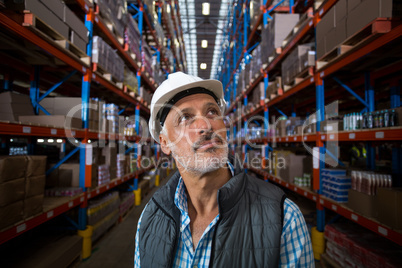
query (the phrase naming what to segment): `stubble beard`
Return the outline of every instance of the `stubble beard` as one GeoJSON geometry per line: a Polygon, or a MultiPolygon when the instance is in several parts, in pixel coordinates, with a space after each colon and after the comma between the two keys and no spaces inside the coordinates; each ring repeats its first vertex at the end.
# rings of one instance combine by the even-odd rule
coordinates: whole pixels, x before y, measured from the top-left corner
{"type": "Polygon", "coordinates": [[[219,148],[215,147],[208,148],[203,152],[177,152],[178,150],[175,144],[172,144],[170,148],[172,153],[173,158],[184,168],[184,170],[195,175],[203,175],[217,170],[223,167],[225,167],[228,160],[228,146],[226,142],[224,144],[219,146],[219,148]]]}

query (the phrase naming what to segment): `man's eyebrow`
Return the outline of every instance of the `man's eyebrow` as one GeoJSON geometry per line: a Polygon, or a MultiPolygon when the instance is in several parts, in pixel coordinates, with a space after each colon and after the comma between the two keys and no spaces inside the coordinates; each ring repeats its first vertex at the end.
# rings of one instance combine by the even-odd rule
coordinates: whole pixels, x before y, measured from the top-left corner
{"type": "Polygon", "coordinates": [[[215,107],[219,107],[217,103],[215,102],[216,103],[212,102],[209,102],[207,103],[203,106],[207,108],[212,106],[215,107]]]}

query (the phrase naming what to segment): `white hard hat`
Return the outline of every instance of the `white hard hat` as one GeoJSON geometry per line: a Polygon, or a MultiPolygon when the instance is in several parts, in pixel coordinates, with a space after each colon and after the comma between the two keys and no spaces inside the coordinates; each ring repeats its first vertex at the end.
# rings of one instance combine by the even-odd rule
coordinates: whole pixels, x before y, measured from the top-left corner
{"type": "Polygon", "coordinates": [[[208,90],[204,93],[208,94],[212,93],[217,101],[223,115],[226,102],[225,102],[223,94],[223,87],[220,81],[211,79],[209,80],[204,80],[198,77],[186,74],[182,72],[177,72],[168,75],[168,79],[163,82],[156,90],[152,98],[150,112],[151,112],[149,122],[149,130],[155,141],[159,142],[159,134],[162,129],[159,112],[167,104],[175,97],[173,104],[181,98],[185,96],[202,92],[195,90],[195,88],[202,88],[208,90]],[[185,93],[180,97],[176,97],[181,92],[185,93]],[[187,93],[183,92],[187,90],[187,93]]]}

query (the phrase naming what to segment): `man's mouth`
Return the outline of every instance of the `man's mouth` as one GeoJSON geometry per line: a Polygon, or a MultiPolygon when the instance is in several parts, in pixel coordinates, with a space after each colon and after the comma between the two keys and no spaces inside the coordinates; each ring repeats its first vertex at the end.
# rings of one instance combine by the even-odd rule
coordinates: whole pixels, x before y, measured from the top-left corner
{"type": "Polygon", "coordinates": [[[200,143],[195,144],[194,149],[194,151],[203,150],[207,150],[211,148],[216,147],[218,145],[222,144],[222,141],[218,138],[214,138],[216,139],[212,139],[204,141],[200,143]]]}

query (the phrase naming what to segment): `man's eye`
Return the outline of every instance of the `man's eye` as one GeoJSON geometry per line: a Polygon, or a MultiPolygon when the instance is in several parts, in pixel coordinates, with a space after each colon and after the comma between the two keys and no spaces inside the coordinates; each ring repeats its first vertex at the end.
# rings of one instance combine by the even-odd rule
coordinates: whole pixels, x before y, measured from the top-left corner
{"type": "Polygon", "coordinates": [[[212,116],[219,115],[219,113],[216,109],[212,109],[208,111],[208,115],[214,115],[212,116]]]}
{"type": "Polygon", "coordinates": [[[190,115],[185,115],[187,114],[183,115],[179,118],[179,123],[183,123],[188,121],[192,118],[191,117],[190,115]]]}

